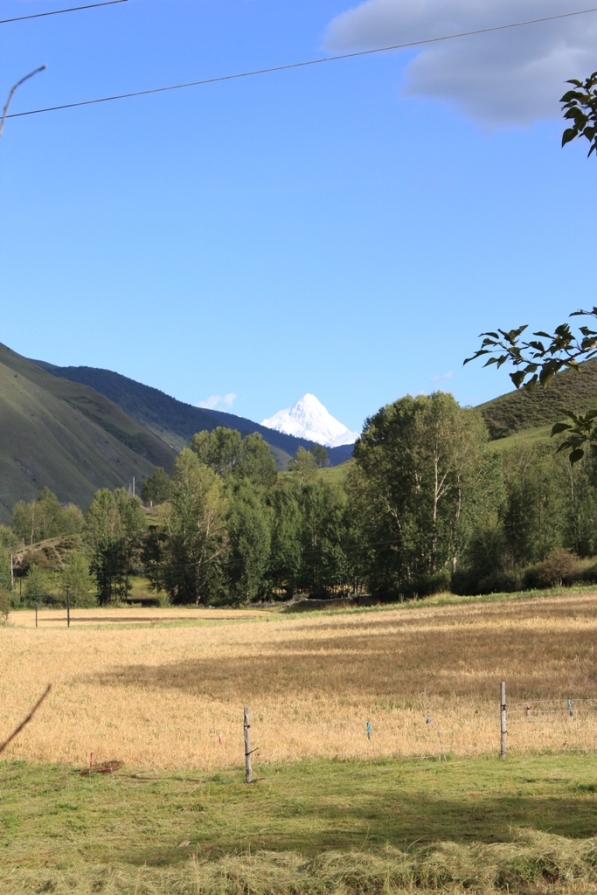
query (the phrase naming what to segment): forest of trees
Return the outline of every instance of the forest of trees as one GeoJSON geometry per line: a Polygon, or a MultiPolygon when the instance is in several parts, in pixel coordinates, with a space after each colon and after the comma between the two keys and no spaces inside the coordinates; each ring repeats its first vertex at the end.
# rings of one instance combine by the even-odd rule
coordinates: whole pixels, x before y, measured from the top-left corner
{"type": "Polygon", "coordinates": [[[15,505],[11,526],[0,526],[0,590],[4,607],[51,596],[61,599],[67,586],[74,604],[118,602],[128,596],[135,581],[143,580],[146,590],[173,604],[242,604],[253,601],[290,599],[297,594],[322,597],[344,594],[365,594],[376,600],[412,599],[444,590],[470,594],[597,580],[597,565],[590,559],[597,554],[597,459],[592,455],[573,465],[552,445],[519,438],[511,443],[489,442],[485,423],[477,410],[461,408],[450,394],[438,392],[429,396],[405,397],[383,408],[367,421],[345,476],[319,471],[326,458],[320,449],[299,450],[289,473],[278,474],[267,444],[256,434],[243,437],[236,431],[222,428],[198,433],[179,455],[171,477],[160,467],[143,485],[141,499],[123,489],[98,491],[85,515],[74,505],[65,506],[45,487],[32,502],[15,505]],[[11,575],[11,555],[20,557],[11,575]]]}

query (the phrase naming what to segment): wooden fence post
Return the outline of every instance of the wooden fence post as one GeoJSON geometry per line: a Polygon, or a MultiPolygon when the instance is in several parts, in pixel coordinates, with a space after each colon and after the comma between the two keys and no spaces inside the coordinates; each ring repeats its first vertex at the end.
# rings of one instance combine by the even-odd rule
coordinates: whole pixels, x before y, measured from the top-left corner
{"type": "Polygon", "coordinates": [[[244,709],[244,734],[246,783],[252,783],[253,779],[252,770],[250,734],[250,715],[249,708],[245,706],[244,709]]]}
{"type": "Polygon", "coordinates": [[[505,682],[501,682],[500,693],[500,710],[501,732],[501,759],[505,760],[507,756],[507,717],[506,694],[506,686],[505,682]]]}
{"type": "Polygon", "coordinates": [[[66,589],[66,598],[67,620],[67,627],[70,628],[70,589],[68,586],[66,589]]]}

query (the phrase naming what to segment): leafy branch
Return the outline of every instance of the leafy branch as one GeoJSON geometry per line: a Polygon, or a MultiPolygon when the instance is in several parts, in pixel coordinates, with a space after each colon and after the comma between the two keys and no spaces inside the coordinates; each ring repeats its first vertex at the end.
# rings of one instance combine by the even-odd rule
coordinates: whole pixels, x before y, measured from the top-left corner
{"type": "MultiPolygon", "coordinates": [[[[500,329],[480,334],[482,341],[481,346],[464,364],[482,357],[487,357],[484,366],[495,365],[498,369],[507,363],[515,369],[509,375],[515,387],[531,390],[538,384],[545,387],[557,373],[566,368],[581,372],[579,360],[589,360],[597,356],[597,329],[584,325],[580,327],[578,333],[573,332],[568,322],[557,326],[553,333],[538,330],[529,341],[522,337],[528,325],[507,331],[500,329]]],[[[571,463],[578,462],[584,455],[584,447],[588,442],[597,453],[597,410],[592,410],[583,415],[577,415],[566,408],[562,412],[571,422],[559,422],[552,427],[551,435],[568,433],[566,439],[558,446],[558,451],[568,450],[571,463]]],[[[581,316],[597,319],[597,306],[590,310],[580,310],[572,313],[570,317],[581,316]]]]}
{"type": "Polygon", "coordinates": [[[573,79],[566,82],[573,85],[575,89],[568,91],[560,100],[563,104],[564,118],[572,122],[572,126],[565,130],[562,137],[562,147],[581,135],[590,141],[589,157],[597,148],[597,70],[583,82],[573,79]]]}
{"type": "MultiPolygon", "coordinates": [[[[558,326],[551,334],[544,331],[533,332],[534,338],[528,341],[520,338],[529,325],[524,325],[508,331],[499,329],[495,332],[487,332],[479,334],[482,339],[481,347],[473,355],[465,360],[466,364],[483,356],[490,355],[483,366],[495,365],[499,368],[508,362],[515,368],[515,372],[509,374],[516,388],[532,388],[538,383],[545,387],[554,375],[564,368],[579,369],[578,359],[589,360],[597,355],[597,330],[587,326],[580,326],[578,335],[574,333],[567,322],[558,326]]],[[[574,312],[569,316],[585,316],[597,319],[597,306],[590,310],[581,310],[574,312]]]]}
{"type": "MultiPolygon", "coordinates": [[[[577,333],[573,332],[569,323],[562,323],[551,333],[540,331],[533,333],[533,339],[523,339],[527,324],[508,331],[502,329],[481,334],[481,347],[463,363],[487,356],[484,366],[496,365],[497,369],[507,363],[515,369],[509,375],[516,388],[533,389],[538,382],[544,388],[557,373],[566,368],[580,372],[579,360],[589,360],[597,356],[597,329],[582,325],[577,333]]],[[[562,134],[562,147],[578,137],[584,137],[590,141],[589,157],[597,148],[597,70],[583,82],[576,79],[568,80],[574,89],[567,91],[561,99],[564,119],[572,124],[562,134]]],[[[597,409],[578,416],[568,409],[561,409],[571,422],[558,422],[552,427],[551,436],[568,433],[557,451],[568,450],[571,464],[577,462],[584,456],[586,443],[597,454],[597,409]]],[[[581,310],[572,313],[570,317],[581,316],[597,319],[597,306],[588,311],[581,310]]]]}

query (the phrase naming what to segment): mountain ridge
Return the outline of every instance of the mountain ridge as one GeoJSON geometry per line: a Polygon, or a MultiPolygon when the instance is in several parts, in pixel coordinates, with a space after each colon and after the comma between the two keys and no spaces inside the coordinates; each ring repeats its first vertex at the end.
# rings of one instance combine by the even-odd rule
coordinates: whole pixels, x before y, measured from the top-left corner
{"type": "Polygon", "coordinates": [[[262,421],[261,425],[271,430],[309,439],[329,449],[346,445],[354,445],[359,435],[349,431],[347,427],[330,414],[328,410],[313,394],[307,393],[289,408],[279,411],[269,418],[262,421]]]}
{"type": "Polygon", "coordinates": [[[83,507],[87,506],[98,488],[126,486],[134,477],[142,478],[151,474],[158,464],[171,470],[175,456],[174,451],[103,396],[86,387],[58,379],[0,343],[0,522],[9,522],[14,504],[20,499],[31,500],[44,485],[54,491],[62,502],[74,502],[83,507]]]}
{"type": "MultiPolygon", "coordinates": [[[[197,431],[223,426],[233,427],[245,435],[257,430],[268,441],[280,469],[285,467],[299,445],[310,449],[314,442],[281,433],[230,413],[193,407],[116,373],[85,367],[61,367],[41,361],[30,361],[0,343],[0,522],[9,522],[13,506],[20,499],[31,500],[44,485],[52,489],[62,502],[73,501],[85,509],[97,489],[126,486],[135,476],[139,482],[160,466],[171,471],[176,455],[197,431]]],[[[547,389],[513,390],[479,406],[489,429],[491,439],[507,448],[508,437],[521,432],[538,432],[561,419],[561,406],[581,413],[597,405],[597,360],[582,363],[580,373],[568,370],[558,373],[547,389]]],[[[351,458],[353,445],[327,450],[334,466],[351,458]]]]}
{"type": "MultiPolygon", "coordinates": [[[[245,418],[221,411],[200,408],[180,401],[151,386],[147,386],[113,371],[83,366],[59,367],[43,361],[34,362],[57,377],[88,385],[117,404],[128,414],[151,431],[177,451],[187,446],[194,434],[202,430],[210,431],[219,426],[234,428],[244,436],[256,432],[262,435],[272,449],[279,469],[285,469],[299,447],[312,448],[313,441],[277,432],[245,418]]],[[[352,445],[346,448],[336,448],[329,452],[332,466],[352,457],[352,445]]]]}

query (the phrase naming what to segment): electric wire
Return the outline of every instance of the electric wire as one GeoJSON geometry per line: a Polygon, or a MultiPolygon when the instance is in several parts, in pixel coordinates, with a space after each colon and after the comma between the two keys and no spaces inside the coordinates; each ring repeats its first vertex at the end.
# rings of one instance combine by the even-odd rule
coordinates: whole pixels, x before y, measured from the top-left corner
{"type": "Polygon", "coordinates": [[[0,25],[27,20],[68,13],[84,10],[127,2],[129,0],[101,0],[103,1],[76,7],[67,8],[20,16],[3,20],[0,20],[0,25]]]}
{"type": "Polygon", "coordinates": [[[597,7],[559,14],[445,35],[381,47],[313,59],[202,79],[194,81],[136,91],[19,112],[10,114],[6,118],[16,118],[133,98],[252,77],[296,69],[360,57],[383,53],[472,36],[543,23],[597,12],[597,7]]]}

